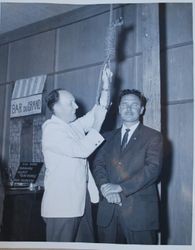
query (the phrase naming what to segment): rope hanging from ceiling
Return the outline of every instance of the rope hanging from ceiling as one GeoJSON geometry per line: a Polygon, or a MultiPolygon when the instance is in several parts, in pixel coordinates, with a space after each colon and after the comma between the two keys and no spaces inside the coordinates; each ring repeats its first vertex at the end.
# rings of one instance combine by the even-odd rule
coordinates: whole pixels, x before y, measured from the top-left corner
{"type": "MultiPolygon", "coordinates": [[[[116,33],[116,29],[117,27],[122,25],[123,23],[123,21],[121,17],[117,20],[113,21],[113,4],[110,5],[109,18],[109,23],[105,40],[105,59],[101,67],[98,81],[98,85],[96,97],[96,104],[99,104],[100,102],[100,98],[103,86],[102,85],[102,76],[103,70],[107,64],[107,66],[111,71],[111,61],[114,57],[115,55],[116,33]]],[[[110,102],[110,97],[111,87],[109,83],[109,86],[106,86],[107,92],[106,102],[107,102],[104,106],[108,107],[110,102]]]]}

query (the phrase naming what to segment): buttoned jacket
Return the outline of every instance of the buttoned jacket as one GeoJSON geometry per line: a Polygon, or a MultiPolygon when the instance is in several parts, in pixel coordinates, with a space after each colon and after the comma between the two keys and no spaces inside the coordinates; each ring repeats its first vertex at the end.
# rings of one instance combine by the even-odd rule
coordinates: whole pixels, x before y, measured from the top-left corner
{"type": "Polygon", "coordinates": [[[95,159],[93,168],[94,172],[94,176],[97,184],[100,188],[102,184],[109,183],[118,184],[122,187],[122,191],[120,194],[122,201],[122,206],[108,203],[106,199],[102,197],[99,204],[97,220],[98,225],[107,227],[112,219],[113,212],[116,207],[119,209],[121,217],[121,223],[125,224],[128,229],[133,231],[154,230],[159,228],[159,216],[158,199],[157,184],[161,172],[162,150],[162,135],[157,131],[141,124],[140,123],[132,135],[125,149],[121,153],[121,129],[117,129],[104,135],[105,137],[105,141],[98,153],[95,159]]]}

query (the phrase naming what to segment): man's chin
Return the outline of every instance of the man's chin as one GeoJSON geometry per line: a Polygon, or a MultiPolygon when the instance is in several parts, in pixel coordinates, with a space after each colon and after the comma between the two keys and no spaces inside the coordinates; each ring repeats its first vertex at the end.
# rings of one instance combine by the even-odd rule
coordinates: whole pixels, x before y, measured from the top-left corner
{"type": "Polygon", "coordinates": [[[123,122],[125,122],[129,123],[127,122],[131,123],[135,123],[139,121],[140,120],[134,119],[124,119],[123,122]]]}
{"type": "Polygon", "coordinates": [[[76,120],[76,115],[73,116],[75,117],[73,117],[71,122],[72,122],[76,120]]]}
{"type": "Polygon", "coordinates": [[[134,122],[136,120],[132,118],[127,117],[129,118],[123,119],[125,122],[134,122]]]}

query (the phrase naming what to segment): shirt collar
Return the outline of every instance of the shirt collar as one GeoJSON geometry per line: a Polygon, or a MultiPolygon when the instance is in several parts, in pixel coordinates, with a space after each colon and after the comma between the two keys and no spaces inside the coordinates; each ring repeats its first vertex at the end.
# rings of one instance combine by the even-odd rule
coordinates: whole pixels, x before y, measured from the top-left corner
{"type": "Polygon", "coordinates": [[[138,122],[130,127],[127,127],[124,123],[122,126],[122,133],[125,133],[126,129],[131,129],[129,130],[133,133],[138,126],[140,122],[138,120],[138,122]]]}

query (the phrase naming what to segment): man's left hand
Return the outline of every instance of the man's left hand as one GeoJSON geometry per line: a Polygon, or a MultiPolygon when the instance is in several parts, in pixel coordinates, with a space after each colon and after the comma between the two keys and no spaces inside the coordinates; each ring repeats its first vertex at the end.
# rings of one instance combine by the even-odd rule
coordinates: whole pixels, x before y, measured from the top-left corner
{"type": "Polygon", "coordinates": [[[110,193],[112,194],[108,194],[105,198],[107,199],[108,203],[112,203],[116,204],[120,206],[122,206],[120,194],[118,193],[110,193]]]}

